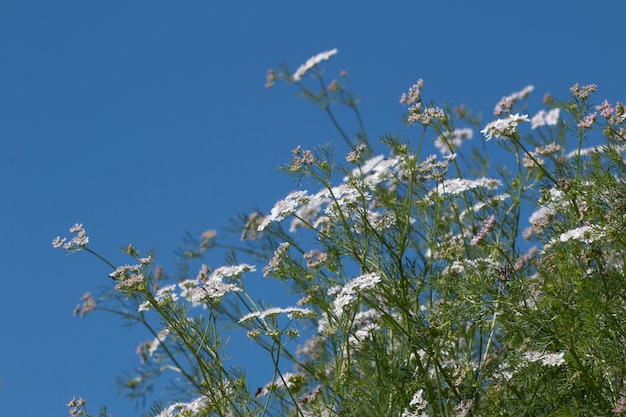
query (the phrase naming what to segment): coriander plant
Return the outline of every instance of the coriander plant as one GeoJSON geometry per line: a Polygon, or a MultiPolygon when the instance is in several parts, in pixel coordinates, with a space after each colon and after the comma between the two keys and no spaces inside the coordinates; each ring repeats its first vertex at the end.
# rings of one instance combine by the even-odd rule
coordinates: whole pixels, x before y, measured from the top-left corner
{"type": "MultiPolygon", "coordinates": [[[[152,256],[130,245],[123,249],[133,261],[118,267],[94,250],[82,224],[73,225],[71,239],[56,237],[52,246],[70,251],[88,251],[112,267],[110,288],[96,298],[87,292],[75,312],[82,316],[93,310],[104,310],[145,327],[152,338],[138,346],[139,366],[122,384],[130,398],[140,398],[157,386],[163,394],[146,416],[447,416],[626,415],[626,286],[625,267],[626,185],[624,105],[595,100],[596,85],[573,85],[568,99],[543,98],[543,108],[531,115],[526,111],[533,86],[505,97],[494,107],[494,120],[484,123],[464,107],[451,108],[423,100],[424,80],[419,80],[399,99],[406,107],[405,122],[413,126],[415,139],[402,140],[392,134],[379,139],[386,151],[377,155],[366,134],[356,98],[345,87],[345,72],[328,84],[324,79],[324,63],[338,52],[334,49],[314,56],[292,73],[286,67],[268,72],[267,88],[281,81],[297,86],[301,96],[323,109],[351,152],[340,156],[331,144],[310,151],[297,146],[283,169],[299,186],[266,212],[258,211],[236,218],[224,237],[211,230],[181,247],[179,270],[167,273],[152,256]],[[269,357],[272,370],[262,387],[250,384],[244,358],[230,357],[226,334],[236,328],[269,357]],[[291,303],[272,305],[245,289],[248,276],[262,277],[280,284],[291,303]],[[476,130],[501,156],[498,164],[467,148],[476,130]],[[346,106],[356,118],[357,134],[348,134],[336,114],[336,106],[346,106]],[[210,255],[225,255],[222,265],[208,266],[210,255]],[[440,154],[425,154],[433,143],[440,154]]],[[[69,402],[71,416],[88,416],[83,398],[69,402]]]]}

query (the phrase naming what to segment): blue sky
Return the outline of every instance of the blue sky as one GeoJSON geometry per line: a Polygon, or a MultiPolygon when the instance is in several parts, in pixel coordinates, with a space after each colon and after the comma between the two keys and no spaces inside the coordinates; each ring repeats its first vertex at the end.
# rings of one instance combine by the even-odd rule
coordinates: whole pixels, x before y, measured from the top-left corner
{"type": "MultiPolygon", "coordinates": [[[[0,193],[2,200],[0,255],[2,262],[0,369],[0,414],[10,416],[62,415],[68,411],[64,404],[74,395],[84,396],[93,414],[104,403],[115,416],[139,415],[133,404],[118,396],[115,377],[138,362],[134,349],[146,336],[123,328],[116,319],[99,313],[80,319],[70,314],[82,294],[107,284],[107,267],[84,252],[68,258],[51,247],[50,242],[76,222],[83,222],[91,238],[91,246],[115,262],[127,263],[116,249],[130,242],[142,249],[157,248],[157,263],[173,269],[175,249],[186,232],[197,235],[209,228],[220,228],[234,215],[258,207],[266,210],[296,186],[275,168],[289,160],[291,148],[334,142],[342,153],[345,147],[320,109],[296,97],[296,88],[280,84],[268,91],[264,88],[266,70],[285,62],[293,70],[313,54],[336,47],[340,52],[328,63],[328,76],[347,70],[351,88],[362,100],[361,110],[369,136],[374,139],[388,132],[409,137],[416,132],[402,125],[399,98],[419,77],[426,81],[425,98],[461,104],[484,112],[486,123],[500,98],[533,83],[533,101],[538,107],[545,91],[564,98],[573,83],[598,83],[597,99],[626,100],[623,19],[626,3],[614,0],[591,7],[587,2],[427,1],[422,2],[326,1],[311,2],[14,1],[0,3],[0,193]]],[[[240,345],[233,354],[245,354],[248,345],[240,345]]],[[[212,266],[219,266],[222,259],[211,259],[212,266]]],[[[497,147],[486,147],[497,157],[497,147]]]]}

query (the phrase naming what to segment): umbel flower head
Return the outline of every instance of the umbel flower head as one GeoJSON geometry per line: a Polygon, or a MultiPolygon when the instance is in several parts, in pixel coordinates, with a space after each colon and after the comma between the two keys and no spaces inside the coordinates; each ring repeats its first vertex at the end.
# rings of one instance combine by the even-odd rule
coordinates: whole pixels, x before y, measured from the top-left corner
{"type": "Polygon", "coordinates": [[[65,241],[68,239],[57,236],[52,242],[53,247],[58,249],[62,248],[68,251],[73,251],[83,249],[89,242],[89,238],[86,231],[83,227],[83,223],[76,223],[68,230],[76,235],[69,241],[67,242],[65,241]]]}
{"type": "Polygon", "coordinates": [[[308,59],[304,64],[299,67],[293,75],[294,82],[300,81],[305,74],[312,69],[318,65],[321,61],[327,60],[339,51],[335,48],[334,49],[322,52],[308,59]]]}
{"type": "Polygon", "coordinates": [[[513,114],[501,119],[496,120],[487,124],[481,132],[486,138],[488,140],[494,137],[499,138],[512,136],[521,122],[530,122],[528,115],[513,114]]]}

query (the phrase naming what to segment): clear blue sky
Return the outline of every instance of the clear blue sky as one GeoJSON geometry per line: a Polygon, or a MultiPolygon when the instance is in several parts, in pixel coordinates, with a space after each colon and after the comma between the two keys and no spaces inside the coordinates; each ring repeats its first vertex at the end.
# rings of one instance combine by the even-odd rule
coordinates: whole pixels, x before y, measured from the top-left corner
{"type": "MultiPolygon", "coordinates": [[[[274,169],[290,159],[290,150],[300,144],[306,149],[333,140],[343,152],[345,148],[320,110],[295,96],[295,88],[279,84],[270,92],[264,88],[266,70],[285,61],[292,70],[318,52],[338,47],[327,74],[347,70],[353,91],[363,99],[361,110],[371,139],[386,133],[417,134],[401,124],[399,98],[419,77],[427,81],[423,96],[484,111],[486,123],[498,99],[529,84],[535,85],[534,102],[538,107],[545,91],[562,98],[574,82],[599,84],[598,98],[626,101],[624,22],[626,3],[617,0],[604,2],[478,1],[377,1],[258,2],[254,1],[9,1],[0,2],[0,249],[2,286],[0,292],[0,415],[28,417],[67,415],[65,404],[74,394],[85,397],[93,414],[104,403],[116,417],[138,415],[134,405],[117,396],[115,377],[138,362],[134,349],[146,336],[123,329],[115,318],[99,313],[79,319],[70,315],[80,296],[106,282],[107,267],[84,252],[68,258],[49,243],[75,222],[84,222],[94,248],[118,262],[127,262],[115,250],[131,241],[141,249],[158,248],[158,262],[171,270],[177,245],[186,231],[196,235],[209,228],[220,228],[231,216],[258,206],[266,210],[295,187],[289,179],[274,169]]],[[[233,354],[244,354],[249,345],[240,345],[233,354]]],[[[218,267],[221,258],[209,262],[218,267]]]]}

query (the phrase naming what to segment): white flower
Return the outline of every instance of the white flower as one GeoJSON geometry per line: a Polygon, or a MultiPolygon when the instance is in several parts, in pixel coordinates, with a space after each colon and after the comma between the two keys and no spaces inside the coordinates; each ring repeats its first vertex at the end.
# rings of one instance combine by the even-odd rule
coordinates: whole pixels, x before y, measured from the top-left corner
{"type": "Polygon", "coordinates": [[[238,292],[243,291],[234,284],[223,283],[220,278],[214,278],[206,282],[202,287],[196,288],[190,291],[189,300],[196,303],[204,301],[208,298],[211,299],[221,298],[230,292],[238,292]]]}
{"type": "MultiPolygon", "coordinates": [[[[377,212],[368,211],[366,214],[367,219],[371,227],[378,232],[381,232],[385,229],[392,227],[396,222],[396,218],[395,213],[391,211],[377,212]]],[[[361,227],[358,228],[361,229],[361,227]]]]}
{"type": "Polygon", "coordinates": [[[273,272],[277,270],[283,257],[287,254],[291,245],[287,242],[282,242],[274,252],[273,256],[269,263],[265,266],[263,275],[266,276],[273,272]]]}
{"type": "Polygon", "coordinates": [[[253,272],[257,270],[255,266],[243,263],[239,265],[226,266],[222,266],[215,269],[211,275],[210,279],[220,278],[227,277],[235,277],[240,275],[245,272],[253,272]]]}
{"type": "Polygon", "coordinates": [[[341,184],[329,190],[322,190],[317,197],[330,199],[330,202],[325,209],[324,213],[330,216],[334,215],[338,215],[341,211],[344,215],[354,211],[363,200],[371,200],[372,196],[368,192],[362,191],[349,184],[341,184]]]}
{"type": "Polygon", "coordinates": [[[68,230],[73,233],[77,233],[77,234],[84,230],[83,225],[82,223],[76,223],[68,230]]]}
{"type": "Polygon", "coordinates": [[[452,132],[448,132],[447,134],[440,136],[436,138],[434,144],[439,150],[441,154],[449,154],[454,149],[458,149],[462,144],[464,140],[472,139],[473,135],[473,130],[470,128],[464,128],[462,129],[456,129],[452,132]],[[452,145],[453,149],[448,146],[452,145]]]}
{"type": "Polygon", "coordinates": [[[361,166],[353,169],[350,177],[347,176],[343,178],[343,182],[348,182],[352,178],[357,179],[359,184],[370,189],[374,189],[379,184],[385,181],[392,179],[397,176],[396,170],[399,160],[397,157],[385,159],[384,155],[379,155],[368,160],[361,166]]]}
{"type": "Polygon", "coordinates": [[[333,303],[333,310],[334,314],[340,317],[343,313],[344,307],[354,300],[356,292],[373,288],[377,283],[381,281],[381,276],[377,273],[370,273],[354,278],[343,286],[333,303]]]}
{"type": "Polygon", "coordinates": [[[256,392],[255,397],[256,398],[262,397],[266,395],[272,390],[282,389],[286,387],[288,388],[292,387],[294,383],[300,382],[303,378],[304,373],[298,373],[286,372],[281,375],[277,376],[275,380],[266,384],[256,392]]]}
{"type": "Polygon", "coordinates": [[[52,242],[53,247],[58,249],[63,247],[64,243],[65,245],[66,238],[61,239],[60,236],[57,236],[52,242]]]}
{"type": "Polygon", "coordinates": [[[534,351],[528,351],[523,354],[524,358],[530,363],[541,361],[542,365],[549,366],[559,366],[565,363],[564,356],[564,352],[558,353],[549,353],[534,351]]]}
{"type": "Polygon", "coordinates": [[[424,400],[423,395],[423,389],[419,389],[415,394],[412,399],[410,403],[411,406],[416,406],[417,409],[420,410],[424,409],[428,403],[424,400]]]}
{"type": "Polygon", "coordinates": [[[206,397],[202,396],[188,403],[179,402],[171,405],[155,417],[170,417],[186,415],[196,415],[204,408],[205,408],[208,402],[206,397]]]}
{"type": "Polygon", "coordinates": [[[139,261],[141,265],[149,265],[152,261],[152,257],[150,254],[149,256],[142,258],[138,258],[138,262],[139,261]]]}
{"type": "Polygon", "coordinates": [[[421,417],[428,416],[424,413],[420,411],[424,410],[427,407],[428,403],[424,398],[423,393],[424,395],[424,389],[419,389],[414,395],[412,399],[409,404],[409,408],[408,408],[403,411],[401,417],[421,417]],[[410,407],[414,411],[410,411],[409,409],[410,407]]]}
{"type": "Polygon", "coordinates": [[[263,231],[270,223],[279,222],[296,211],[299,206],[308,202],[311,197],[307,195],[307,191],[294,191],[288,195],[285,199],[278,202],[275,205],[271,210],[270,215],[266,216],[262,222],[258,227],[258,231],[263,231]]]}
{"type": "Polygon", "coordinates": [[[86,231],[83,227],[83,223],[76,223],[68,230],[72,233],[76,234],[70,241],[66,243],[66,238],[62,238],[58,235],[52,242],[53,247],[58,249],[61,248],[71,251],[80,250],[84,248],[89,242],[89,238],[86,231]]]}
{"type": "Polygon", "coordinates": [[[547,125],[557,125],[560,114],[560,109],[558,108],[552,108],[548,113],[545,118],[545,121],[547,125]]]}
{"type": "Polygon", "coordinates": [[[272,307],[267,309],[263,311],[257,311],[249,313],[240,318],[238,322],[241,323],[248,320],[255,318],[262,319],[266,317],[286,313],[290,319],[301,316],[310,314],[312,312],[308,309],[304,308],[292,307],[282,308],[276,307],[272,307]]]}
{"type": "Polygon", "coordinates": [[[536,351],[528,351],[523,354],[523,355],[525,359],[529,362],[533,363],[539,361],[542,357],[544,355],[540,352],[536,351]]]}
{"type": "Polygon", "coordinates": [[[496,179],[483,177],[476,180],[456,178],[446,180],[439,184],[436,189],[430,192],[426,198],[431,199],[434,194],[441,196],[446,194],[451,195],[456,195],[468,190],[480,187],[484,187],[490,189],[494,189],[502,184],[499,180],[496,179]]]}
{"type": "Polygon", "coordinates": [[[492,198],[488,198],[475,204],[470,208],[466,209],[460,213],[459,217],[464,218],[468,213],[473,212],[475,213],[485,207],[490,207],[500,201],[504,201],[510,197],[507,193],[497,195],[492,198]]]}
{"type": "Polygon", "coordinates": [[[159,332],[156,338],[150,343],[148,351],[149,356],[152,356],[156,351],[161,343],[165,341],[166,338],[169,333],[169,329],[165,328],[159,332]]]}
{"type": "Polygon", "coordinates": [[[552,126],[557,124],[559,118],[560,112],[560,108],[554,108],[547,112],[544,110],[540,110],[531,120],[531,128],[534,129],[545,125],[552,126]]]}
{"type": "Polygon", "coordinates": [[[327,60],[338,52],[336,48],[318,54],[308,59],[304,64],[299,67],[293,75],[294,81],[300,81],[305,74],[316,66],[322,61],[327,60]]]}
{"type": "Polygon", "coordinates": [[[560,352],[562,353],[556,353],[544,354],[542,358],[542,363],[543,365],[552,366],[557,366],[561,365],[565,363],[564,356],[564,352],[560,352]]]}
{"type": "Polygon", "coordinates": [[[109,274],[109,278],[110,277],[114,279],[125,278],[129,276],[129,275],[138,274],[141,268],[141,265],[122,265],[124,266],[117,267],[115,271],[109,274]]]}
{"type": "Polygon", "coordinates": [[[372,332],[376,330],[379,327],[378,322],[383,314],[374,309],[368,309],[368,310],[356,313],[353,320],[351,332],[349,339],[349,343],[355,347],[358,347],[363,341],[371,339],[372,332]]]}
{"type": "Polygon", "coordinates": [[[177,284],[171,284],[158,289],[154,297],[159,304],[163,304],[163,301],[167,299],[168,300],[174,301],[178,300],[179,296],[175,291],[177,284]]]}
{"type": "Polygon", "coordinates": [[[559,239],[561,242],[565,242],[571,239],[575,239],[585,243],[590,243],[604,236],[604,232],[596,227],[587,225],[568,230],[568,231],[560,235],[559,239]]]}
{"type": "Polygon", "coordinates": [[[180,295],[184,298],[191,302],[194,307],[211,299],[221,298],[230,292],[241,292],[242,289],[231,283],[227,283],[223,282],[223,278],[228,278],[237,277],[245,272],[252,271],[256,271],[255,266],[249,265],[244,263],[239,265],[223,266],[216,269],[211,273],[208,267],[203,263],[196,279],[191,279],[180,282],[178,285],[181,290],[180,295]]]}
{"type": "Polygon", "coordinates": [[[510,115],[505,118],[496,120],[487,124],[481,132],[486,138],[488,140],[493,137],[500,138],[505,136],[509,136],[513,135],[516,130],[518,125],[522,122],[526,122],[530,121],[527,115],[514,114],[516,115],[510,115]]]}
{"type": "Polygon", "coordinates": [[[529,219],[530,224],[536,227],[542,227],[547,225],[552,217],[556,215],[556,211],[553,205],[547,205],[541,207],[532,213],[529,219]]]}
{"type": "Polygon", "coordinates": [[[508,96],[502,98],[500,102],[496,106],[494,110],[494,115],[498,116],[511,111],[513,105],[519,100],[527,97],[534,90],[534,86],[528,84],[525,88],[518,92],[515,92],[508,96]]]}
{"type": "Polygon", "coordinates": [[[319,218],[323,205],[327,204],[330,200],[330,199],[322,197],[318,193],[310,198],[308,202],[302,205],[296,210],[292,219],[289,231],[292,233],[296,232],[298,228],[303,227],[307,228],[314,224],[319,218]]]}

